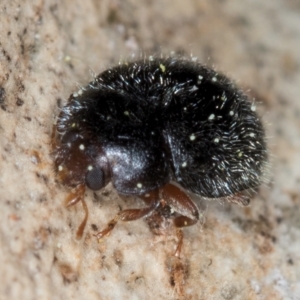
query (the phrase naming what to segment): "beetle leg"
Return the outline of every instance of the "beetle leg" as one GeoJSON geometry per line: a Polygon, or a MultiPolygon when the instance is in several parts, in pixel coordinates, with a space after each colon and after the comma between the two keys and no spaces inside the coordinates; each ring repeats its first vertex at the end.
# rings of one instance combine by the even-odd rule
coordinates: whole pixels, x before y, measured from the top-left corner
{"type": "Polygon", "coordinates": [[[174,209],[176,213],[181,214],[174,219],[174,223],[177,228],[178,245],[175,252],[175,256],[179,257],[180,255],[183,243],[183,233],[180,228],[189,226],[193,225],[198,222],[199,218],[199,212],[198,208],[192,200],[180,189],[176,186],[169,183],[160,189],[161,198],[165,201],[167,205],[174,209]]]}
{"type": "Polygon", "coordinates": [[[110,233],[112,231],[119,220],[124,221],[131,221],[139,219],[144,217],[148,215],[154,211],[159,205],[160,203],[158,190],[155,190],[139,197],[143,200],[143,201],[149,205],[149,206],[144,208],[138,209],[130,209],[124,210],[118,213],[108,224],[104,229],[100,231],[95,235],[99,240],[110,233]]]}
{"type": "Polygon", "coordinates": [[[83,184],[76,186],[75,190],[68,195],[65,200],[65,206],[68,207],[72,206],[81,201],[85,214],[85,216],[83,220],[78,228],[76,233],[76,237],[77,239],[81,239],[87,222],[88,216],[88,209],[86,203],[84,199],[85,189],[85,185],[83,184]]]}
{"type": "Polygon", "coordinates": [[[198,208],[195,204],[181,189],[174,185],[168,183],[162,187],[160,191],[161,195],[161,198],[165,200],[166,204],[175,210],[181,216],[176,217],[174,221],[175,226],[180,228],[183,227],[190,226],[196,223],[199,219],[199,212],[198,208]]]}
{"type": "Polygon", "coordinates": [[[57,128],[56,124],[53,124],[52,129],[51,136],[51,140],[50,144],[51,142],[52,149],[54,149],[55,150],[57,146],[56,132],[57,128]]]}

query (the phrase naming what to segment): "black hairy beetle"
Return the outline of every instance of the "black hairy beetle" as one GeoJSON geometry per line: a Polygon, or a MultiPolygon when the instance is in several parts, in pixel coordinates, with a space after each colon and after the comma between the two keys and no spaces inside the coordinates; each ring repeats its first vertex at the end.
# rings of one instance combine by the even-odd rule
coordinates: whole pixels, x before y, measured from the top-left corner
{"type": "Polygon", "coordinates": [[[69,100],[59,115],[55,129],[54,145],[55,167],[58,177],[62,183],[75,188],[66,201],[69,206],[82,200],[86,211],[86,217],[77,234],[81,236],[88,215],[84,199],[85,187],[95,190],[100,190],[110,181],[119,194],[138,196],[149,206],[141,209],[129,209],[121,212],[96,236],[100,238],[110,232],[119,219],[126,221],[134,220],[146,216],[159,207],[162,199],[178,213],[174,221],[177,227],[189,226],[197,222],[199,217],[198,208],[184,191],[171,182],[175,182],[185,190],[207,198],[227,198],[231,201],[246,205],[247,201],[240,193],[258,186],[262,181],[267,160],[267,154],[264,129],[260,120],[256,113],[256,106],[248,100],[247,96],[226,77],[192,60],[181,58],[156,58],[150,57],[133,62],[123,63],[102,73],[86,86],[70,96],[69,100]]]}

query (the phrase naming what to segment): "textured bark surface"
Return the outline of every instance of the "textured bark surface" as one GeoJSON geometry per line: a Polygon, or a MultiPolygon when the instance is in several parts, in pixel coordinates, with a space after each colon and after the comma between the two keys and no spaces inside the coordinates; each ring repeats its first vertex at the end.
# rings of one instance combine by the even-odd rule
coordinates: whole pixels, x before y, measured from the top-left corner
{"type": "MultiPolygon", "coordinates": [[[[158,0],[48,1],[13,1],[3,0],[0,4],[0,213],[0,274],[1,278],[0,299],[289,299],[300,299],[300,216],[299,212],[300,192],[300,104],[299,100],[300,88],[300,26],[300,6],[297,0],[239,1],[158,0]],[[184,245],[181,261],[172,256],[176,245],[176,234],[168,222],[163,223],[164,228],[157,232],[154,228],[160,217],[117,225],[111,235],[99,244],[93,236],[97,228],[101,229],[122,208],[142,206],[141,200],[128,198],[122,200],[110,185],[98,193],[87,192],[86,197],[90,214],[84,238],[79,242],[75,240],[75,232],[83,216],[81,204],[66,210],[62,204],[69,190],[56,183],[52,168],[50,143],[52,127],[59,110],[71,93],[89,82],[94,74],[135,53],[138,57],[142,51],[149,54],[172,51],[197,56],[200,61],[225,73],[251,92],[261,104],[260,109],[266,126],[272,163],[271,173],[272,185],[262,187],[248,208],[211,201],[206,204],[202,222],[184,230],[184,245]]],[[[205,205],[198,199],[198,205],[205,205]]]]}

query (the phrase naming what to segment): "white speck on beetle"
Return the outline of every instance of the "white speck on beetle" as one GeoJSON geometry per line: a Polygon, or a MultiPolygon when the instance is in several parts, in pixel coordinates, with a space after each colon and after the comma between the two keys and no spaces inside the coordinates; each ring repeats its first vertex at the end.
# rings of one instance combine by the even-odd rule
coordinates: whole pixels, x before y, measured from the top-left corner
{"type": "Polygon", "coordinates": [[[184,168],[187,166],[187,162],[183,162],[181,166],[184,168]]]}
{"type": "Polygon", "coordinates": [[[199,75],[198,76],[197,84],[201,84],[201,82],[203,78],[203,76],[199,75]]]}
{"type": "Polygon", "coordinates": [[[242,157],[243,156],[243,152],[240,150],[238,150],[238,154],[237,155],[238,157],[242,157]]]}
{"type": "Polygon", "coordinates": [[[213,77],[212,80],[212,82],[216,82],[217,81],[217,77],[213,77]]]}
{"type": "Polygon", "coordinates": [[[141,189],[143,185],[141,184],[143,183],[137,183],[137,187],[141,189]]]}
{"type": "Polygon", "coordinates": [[[229,113],[230,116],[233,116],[234,114],[233,110],[232,112],[231,110],[229,113]]]}
{"type": "Polygon", "coordinates": [[[191,134],[189,137],[190,140],[193,141],[197,138],[196,137],[194,134],[191,134]]]}
{"type": "Polygon", "coordinates": [[[79,147],[80,150],[84,150],[85,148],[84,144],[80,144],[79,147]]]}
{"type": "Polygon", "coordinates": [[[219,138],[215,138],[214,141],[215,143],[219,143],[220,139],[219,138]]]}
{"type": "Polygon", "coordinates": [[[254,136],[255,138],[255,133],[252,132],[248,135],[253,138],[254,136]]]}
{"type": "Polygon", "coordinates": [[[124,111],[124,115],[129,116],[129,112],[128,111],[124,111]]]}
{"type": "Polygon", "coordinates": [[[164,73],[166,70],[166,69],[165,65],[161,64],[159,66],[162,72],[164,73]]]}
{"type": "Polygon", "coordinates": [[[83,90],[79,90],[77,93],[78,95],[82,95],[83,94],[83,90]]]}
{"type": "Polygon", "coordinates": [[[73,97],[75,98],[78,97],[78,93],[73,93],[73,97]]]}
{"type": "Polygon", "coordinates": [[[87,168],[88,172],[89,171],[93,170],[93,166],[91,165],[90,164],[87,168]]]}
{"type": "Polygon", "coordinates": [[[58,167],[58,171],[62,171],[63,169],[63,168],[60,164],[58,167]]]}
{"type": "Polygon", "coordinates": [[[251,107],[251,111],[255,112],[256,110],[256,105],[253,104],[251,107]]]}
{"type": "Polygon", "coordinates": [[[213,120],[215,117],[215,115],[213,114],[211,114],[208,119],[209,120],[213,120]]]}

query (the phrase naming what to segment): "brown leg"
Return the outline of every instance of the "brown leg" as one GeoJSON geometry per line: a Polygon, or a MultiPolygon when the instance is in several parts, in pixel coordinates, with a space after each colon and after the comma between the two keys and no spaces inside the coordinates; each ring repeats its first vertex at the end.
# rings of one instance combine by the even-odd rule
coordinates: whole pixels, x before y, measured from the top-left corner
{"type": "Polygon", "coordinates": [[[178,228],[177,227],[176,233],[178,241],[176,249],[174,255],[175,256],[179,258],[180,258],[180,256],[183,244],[183,233],[182,229],[178,228]]]}
{"type": "Polygon", "coordinates": [[[56,128],[57,130],[56,124],[53,124],[52,128],[51,137],[51,143],[50,141],[53,150],[55,150],[57,145],[56,136],[56,128]]]}
{"type": "Polygon", "coordinates": [[[85,212],[85,216],[83,220],[77,230],[76,237],[77,239],[81,239],[87,222],[88,216],[88,209],[86,203],[84,199],[85,190],[85,186],[86,185],[82,184],[78,186],[77,186],[73,192],[72,192],[66,197],[65,202],[66,207],[68,207],[72,206],[81,201],[82,203],[83,208],[85,212]]]}
{"type": "Polygon", "coordinates": [[[166,204],[170,206],[174,209],[176,213],[181,214],[173,220],[176,227],[178,227],[177,231],[178,243],[175,253],[175,256],[180,257],[180,255],[183,243],[183,233],[180,228],[193,225],[198,222],[199,218],[199,212],[197,207],[193,201],[180,189],[176,186],[168,183],[160,191],[162,199],[166,202],[166,204]]]}
{"type": "Polygon", "coordinates": [[[176,227],[183,227],[190,226],[196,223],[199,219],[199,213],[198,208],[195,204],[181,189],[174,185],[170,184],[166,184],[161,190],[161,198],[165,201],[167,205],[171,206],[179,215],[174,221],[176,227]]]}
{"type": "Polygon", "coordinates": [[[107,227],[99,232],[95,235],[99,240],[110,233],[112,231],[119,220],[124,221],[131,221],[139,219],[148,215],[152,212],[159,206],[160,202],[158,192],[158,190],[156,190],[139,197],[145,202],[150,205],[148,207],[139,209],[128,209],[120,212],[108,223],[107,227]]]}

